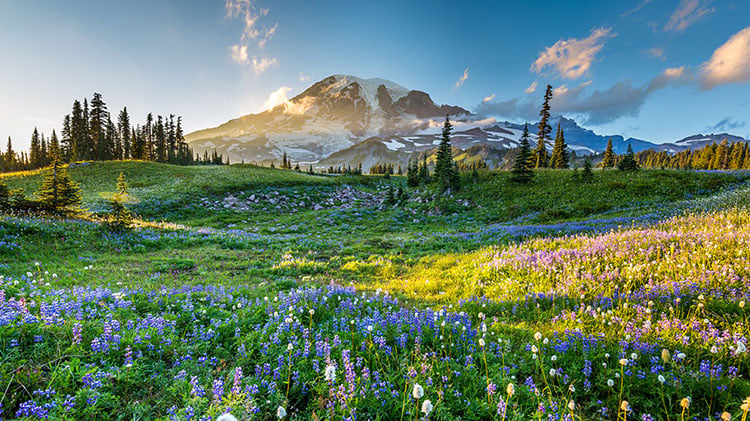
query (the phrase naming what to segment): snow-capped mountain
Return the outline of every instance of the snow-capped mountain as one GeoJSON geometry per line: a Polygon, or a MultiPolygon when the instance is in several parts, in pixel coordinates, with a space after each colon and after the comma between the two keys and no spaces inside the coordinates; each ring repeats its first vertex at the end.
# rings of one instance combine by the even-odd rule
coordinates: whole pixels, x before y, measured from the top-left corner
{"type": "Polygon", "coordinates": [[[247,162],[277,160],[286,152],[293,161],[313,162],[374,136],[389,136],[399,134],[410,134],[430,128],[431,118],[444,118],[447,113],[453,116],[469,116],[469,112],[461,107],[435,104],[427,93],[409,90],[393,82],[382,79],[363,79],[347,75],[333,75],[316,83],[300,94],[285,103],[260,113],[243,116],[214,128],[202,130],[187,135],[186,139],[197,153],[216,150],[235,163],[243,160],[247,162]]]}
{"type": "MultiPolygon", "coordinates": [[[[427,93],[409,89],[388,80],[376,78],[364,79],[348,75],[333,75],[315,83],[303,92],[288,101],[269,110],[231,120],[217,127],[190,133],[185,137],[196,153],[217,151],[232,162],[278,163],[285,152],[293,162],[312,163],[319,168],[343,165],[361,165],[366,169],[378,163],[401,165],[435,148],[439,143],[445,115],[450,115],[454,130],[451,138],[453,146],[470,154],[475,153],[490,159],[490,166],[503,165],[505,152],[517,147],[523,130],[523,124],[497,121],[493,118],[483,119],[458,106],[436,105],[427,93]]],[[[555,115],[550,121],[554,133],[558,123],[563,130],[569,149],[579,155],[603,152],[610,138],[616,153],[623,154],[631,144],[635,152],[651,148],[673,152],[699,147],[726,139],[730,142],[743,141],[740,137],[727,134],[695,135],[672,143],[658,144],[618,135],[601,135],[580,126],[574,120],[555,115]]],[[[530,145],[535,146],[537,122],[529,122],[530,145]]]]}

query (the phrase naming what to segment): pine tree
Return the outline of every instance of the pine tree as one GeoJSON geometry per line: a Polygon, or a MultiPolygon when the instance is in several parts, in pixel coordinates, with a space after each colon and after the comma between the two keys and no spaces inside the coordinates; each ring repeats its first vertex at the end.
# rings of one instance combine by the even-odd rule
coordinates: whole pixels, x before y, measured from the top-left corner
{"type": "Polygon", "coordinates": [[[39,134],[37,128],[35,128],[32,134],[29,153],[30,157],[30,163],[33,168],[38,168],[42,166],[41,157],[41,144],[39,134]]]}
{"type": "Polygon", "coordinates": [[[560,123],[558,123],[557,134],[554,143],[552,155],[551,160],[551,167],[557,169],[565,169],[569,168],[569,159],[568,155],[567,146],[565,142],[563,130],[560,123]]]}
{"type": "Polygon", "coordinates": [[[612,142],[612,138],[610,138],[604,153],[603,159],[601,163],[602,168],[610,168],[614,167],[615,163],[615,158],[613,150],[612,142]]]}
{"type": "Polygon", "coordinates": [[[59,159],[54,159],[51,170],[45,178],[37,193],[38,200],[43,208],[48,211],[57,214],[69,214],[78,212],[81,203],[82,203],[80,186],[70,178],[65,167],[60,166],[59,159]]]}
{"type": "Polygon", "coordinates": [[[5,162],[7,167],[7,171],[13,171],[17,169],[16,165],[17,161],[16,155],[12,148],[12,143],[10,135],[8,138],[7,147],[5,155],[5,162]]]}
{"type": "Polygon", "coordinates": [[[41,135],[40,150],[39,163],[39,167],[45,167],[51,161],[48,161],[48,150],[47,143],[45,139],[44,134],[41,135]]]}
{"type": "Polygon", "coordinates": [[[118,135],[123,151],[122,159],[130,159],[131,157],[132,134],[130,124],[130,120],[128,112],[126,107],[123,108],[118,115],[118,124],[117,122],[118,135]]]}
{"type": "Polygon", "coordinates": [[[63,127],[61,132],[60,149],[59,147],[60,155],[64,162],[69,162],[72,154],[72,149],[71,123],[71,119],[69,114],[64,117],[63,122],[63,127]]]}
{"type": "Polygon", "coordinates": [[[106,138],[108,114],[106,106],[100,93],[94,93],[90,104],[89,119],[89,132],[94,152],[90,158],[101,160],[111,159],[111,151],[106,138]]]}
{"type": "Polygon", "coordinates": [[[631,144],[628,144],[627,152],[618,165],[618,169],[622,171],[634,171],[638,169],[638,165],[635,159],[633,150],[631,144]]]}
{"type": "Polygon", "coordinates": [[[547,143],[551,129],[548,123],[550,116],[550,107],[549,103],[551,100],[553,95],[551,85],[547,85],[543,104],[539,114],[540,116],[540,120],[538,128],[537,143],[536,147],[533,152],[535,168],[543,168],[548,166],[547,143]]]}
{"type": "Polygon", "coordinates": [[[511,180],[520,183],[525,183],[531,180],[534,174],[532,168],[533,168],[531,160],[532,157],[530,147],[528,125],[525,123],[523,133],[520,140],[520,146],[513,166],[511,180]]]}
{"type": "Polygon", "coordinates": [[[58,138],[54,129],[53,129],[49,144],[49,148],[48,157],[50,163],[56,159],[61,159],[60,147],[59,143],[58,138]]]}
{"type": "Polygon", "coordinates": [[[589,156],[586,156],[584,161],[584,165],[581,176],[582,181],[587,183],[593,181],[594,175],[592,170],[591,161],[589,156]]]}
{"type": "Polygon", "coordinates": [[[384,204],[387,206],[391,206],[395,204],[396,202],[396,198],[394,194],[393,186],[390,184],[388,184],[388,188],[386,192],[386,196],[384,200],[384,204]]]}
{"type": "Polygon", "coordinates": [[[452,156],[452,147],[450,138],[452,126],[447,115],[442,132],[442,138],[436,155],[435,174],[438,184],[440,192],[444,192],[450,189],[458,191],[459,185],[457,181],[457,173],[454,168],[452,156]]]}
{"type": "Polygon", "coordinates": [[[122,231],[131,227],[133,218],[129,210],[125,207],[125,203],[130,200],[127,189],[127,184],[125,178],[124,173],[120,173],[117,181],[116,192],[110,197],[110,205],[111,209],[106,222],[108,228],[113,231],[122,231]]]}

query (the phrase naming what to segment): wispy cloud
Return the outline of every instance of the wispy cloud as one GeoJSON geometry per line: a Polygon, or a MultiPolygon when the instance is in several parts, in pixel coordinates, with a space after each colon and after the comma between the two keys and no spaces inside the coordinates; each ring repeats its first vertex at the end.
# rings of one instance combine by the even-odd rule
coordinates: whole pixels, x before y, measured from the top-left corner
{"type": "Polygon", "coordinates": [[[269,59],[264,57],[259,60],[255,57],[253,57],[251,64],[254,72],[258,75],[264,72],[271,67],[277,66],[278,64],[277,60],[274,58],[269,59]]]}
{"type": "Polygon", "coordinates": [[[652,57],[655,58],[659,59],[664,60],[666,59],[665,55],[665,51],[663,48],[659,47],[654,47],[647,50],[646,51],[647,54],[652,57]]]}
{"type": "MultiPolygon", "coordinates": [[[[231,46],[230,51],[232,60],[238,63],[243,64],[248,63],[248,48],[252,42],[260,49],[264,48],[266,44],[274,34],[278,28],[278,22],[268,27],[260,27],[258,21],[269,14],[269,8],[257,8],[255,0],[225,0],[225,6],[228,18],[238,18],[242,20],[243,24],[243,31],[239,43],[231,46]]],[[[254,57],[252,61],[252,66],[255,73],[259,74],[270,66],[264,62],[267,60],[276,65],[276,59],[264,59],[258,63],[254,57]]]]}
{"type": "Polygon", "coordinates": [[[716,49],[712,55],[711,59],[701,65],[701,86],[705,89],[711,89],[721,84],[750,82],[750,53],[750,27],[747,27],[735,34],[725,43],[716,49]]]}
{"type": "Polygon", "coordinates": [[[730,117],[726,117],[714,125],[710,126],[707,126],[705,130],[711,132],[726,132],[731,130],[735,130],[740,128],[744,128],[747,122],[741,121],[742,122],[735,121],[730,117]]]}
{"type": "Polygon", "coordinates": [[[485,103],[491,101],[495,98],[495,94],[494,93],[489,96],[485,97],[484,98],[482,102],[485,103]]]}
{"type": "Polygon", "coordinates": [[[535,92],[538,82],[536,81],[533,82],[523,91],[529,94],[535,92]]]}
{"type": "Polygon", "coordinates": [[[637,12],[647,5],[652,1],[650,0],[642,0],[637,6],[621,14],[620,17],[626,17],[632,14],[637,12]]]}
{"type": "Polygon", "coordinates": [[[268,98],[264,103],[264,107],[269,110],[288,101],[287,95],[291,90],[291,88],[287,86],[281,86],[276,90],[271,93],[268,98]]]}
{"type": "Polygon", "coordinates": [[[468,78],[469,74],[469,68],[467,67],[464,71],[462,75],[457,81],[454,85],[454,90],[456,90],[460,88],[468,78]]]}
{"type": "Polygon", "coordinates": [[[230,48],[232,60],[238,63],[244,63],[248,62],[247,46],[233,45],[230,48]]]}
{"type": "Polygon", "coordinates": [[[581,39],[572,38],[565,40],[560,40],[540,53],[538,58],[534,62],[531,67],[531,71],[541,73],[545,68],[550,67],[554,68],[561,77],[568,79],[575,79],[579,78],[587,73],[596,57],[602,48],[607,39],[616,36],[610,28],[595,28],[588,37],[581,39]]]}
{"type": "Polygon", "coordinates": [[[306,75],[302,73],[299,73],[298,78],[298,79],[300,82],[304,82],[308,80],[309,80],[309,75],[306,75]]]}
{"type": "Polygon", "coordinates": [[[676,10],[672,13],[668,22],[664,27],[664,31],[669,31],[678,32],[683,31],[695,23],[702,18],[714,12],[715,8],[708,8],[705,3],[700,0],[681,0],[676,10]]]}
{"type": "MultiPolygon", "coordinates": [[[[605,90],[590,90],[591,80],[574,87],[560,86],[555,89],[550,105],[553,113],[558,114],[566,113],[581,115],[586,124],[597,125],[607,123],[626,116],[634,117],[638,115],[642,106],[651,94],[674,83],[685,83],[690,79],[685,67],[667,69],[644,85],[634,86],[631,82],[626,80],[617,83],[605,90]]],[[[495,101],[479,104],[474,111],[481,116],[495,116],[507,118],[519,118],[530,120],[538,118],[538,111],[541,100],[531,95],[503,101],[495,101]]]]}

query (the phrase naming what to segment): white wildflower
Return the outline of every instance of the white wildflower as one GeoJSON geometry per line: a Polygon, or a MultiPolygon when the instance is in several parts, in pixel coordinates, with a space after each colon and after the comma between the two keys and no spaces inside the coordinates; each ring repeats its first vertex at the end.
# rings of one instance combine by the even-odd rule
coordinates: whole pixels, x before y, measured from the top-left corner
{"type": "Polygon", "coordinates": [[[412,395],[415,399],[419,399],[423,397],[424,395],[424,390],[422,386],[417,383],[415,383],[413,388],[412,395]]]}
{"type": "Polygon", "coordinates": [[[433,406],[430,400],[426,400],[422,403],[421,412],[425,414],[425,416],[428,416],[433,409],[433,406]]]}

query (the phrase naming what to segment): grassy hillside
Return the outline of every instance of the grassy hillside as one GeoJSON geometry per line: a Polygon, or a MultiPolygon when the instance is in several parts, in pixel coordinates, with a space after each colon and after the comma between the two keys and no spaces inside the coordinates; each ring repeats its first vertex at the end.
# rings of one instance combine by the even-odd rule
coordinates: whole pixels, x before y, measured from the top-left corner
{"type": "MultiPolygon", "coordinates": [[[[481,172],[475,184],[467,173],[463,189],[451,197],[435,197],[429,188],[408,189],[409,201],[401,207],[381,206],[387,186],[405,182],[400,177],[322,177],[250,166],[182,167],[136,162],[108,162],[70,169],[91,209],[101,205],[99,193],[112,190],[118,174],[124,171],[140,203],[131,206],[147,219],[185,224],[154,223],[125,233],[109,233],[95,222],[0,215],[0,375],[5,391],[0,412],[3,419],[214,419],[229,408],[240,419],[276,419],[279,406],[293,419],[418,419],[426,399],[434,406],[429,419],[504,420],[549,419],[624,420],[623,401],[627,401],[627,419],[714,419],[723,410],[742,420],[741,400],[750,394],[750,361],[746,349],[750,337],[745,302],[750,300],[750,212],[750,184],[745,173],[658,171],[596,171],[594,183],[582,183],[574,171],[541,170],[529,185],[509,184],[507,172],[481,172]],[[679,402],[690,396],[689,417],[679,402]]],[[[42,174],[4,175],[10,187],[35,191],[42,174]]]]}

